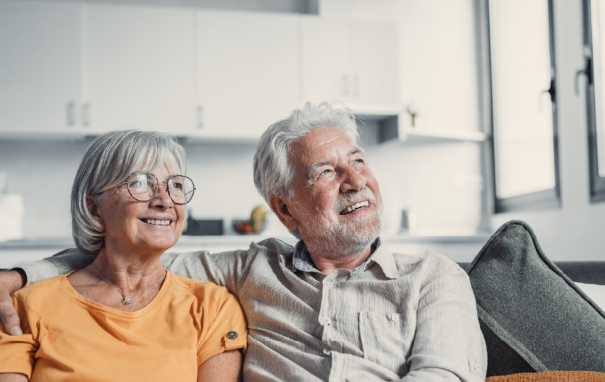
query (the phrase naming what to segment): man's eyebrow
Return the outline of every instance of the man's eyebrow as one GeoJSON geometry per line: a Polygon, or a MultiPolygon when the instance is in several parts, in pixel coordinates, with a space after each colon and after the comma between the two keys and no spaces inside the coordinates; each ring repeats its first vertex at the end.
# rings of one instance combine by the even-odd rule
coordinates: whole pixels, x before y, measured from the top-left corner
{"type": "Polygon", "coordinates": [[[360,153],[365,156],[365,151],[363,150],[364,149],[358,148],[354,150],[350,153],[350,155],[354,155],[360,153]]]}
{"type": "Polygon", "coordinates": [[[328,165],[331,163],[327,160],[319,162],[318,162],[310,166],[308,171],[307,172],[307,178],[310,179],[313,177],[313,174],[317,168],[327,165],[328,165]]]}

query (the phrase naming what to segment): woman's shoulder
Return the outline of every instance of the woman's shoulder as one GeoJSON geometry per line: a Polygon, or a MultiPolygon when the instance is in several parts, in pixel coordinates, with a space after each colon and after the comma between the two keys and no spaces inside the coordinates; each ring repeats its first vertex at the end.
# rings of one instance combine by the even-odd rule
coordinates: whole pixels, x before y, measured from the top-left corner
{"type": "Polygon", "coordinates": [[[46,299],[55,297],[58,290],[62,288],[62,283],[61,279],[66,277],[64,275],[54,277],[35,283],[28,285],[16,292],[12,295],[21,300],[26,300],[34,302],[37,301],[49,301],[46,299]]]}
{"type": "Polygon", "coordinates": [[[192,294],[198,297],[206,296],[207,297],[212,296],[216,298],[222,296],[226,297],[231,295],[227,288],[208,281],[196,280],[171,274],[174,286],[183,293],[192,294]]]}

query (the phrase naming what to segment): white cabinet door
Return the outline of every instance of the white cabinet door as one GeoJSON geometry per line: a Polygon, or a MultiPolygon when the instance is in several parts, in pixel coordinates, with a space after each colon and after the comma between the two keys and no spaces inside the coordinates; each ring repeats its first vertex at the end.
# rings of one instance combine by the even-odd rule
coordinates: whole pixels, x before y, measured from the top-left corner
{"type": "Polygon", "coordinates": [[[351,53],[353,73],[353,98],[355,102],[368,103],[400,103],[400,90],[399,37],[398,25],[394,23],[354,22],[350,24],[351,53]]]}
{"type": "Polygon", "coordinates": [[[43,3],[24,1],[1,1],[0,9],[0,130],[12,132],[27,131],[61,131],[76,128],[78,117],[76,113],[80,95],[80,5],[53,2],[43,3]]]}
{"type": "Polygon", "coordinates": [[[87,4],[85,20],[86,74],[85,99],[88,104],[88,111],[85,104],[85,126],[93,130],[109,130],[130,126],[145,130],[157,130],[176,133],[190,131],[195,128],[195,84],[193,80],[194,45],[193,16],[193,10],[134,6],[87,4]]]}
{"type": "Polygon", "coordinates": [[[299,22],[297,17],[289,15],[199,11],[196,16],[198,57],[197,67],[199,96],[202,121],[199,133],[226,137],[241,138],[258,137],[271,124],[288,115],[291,110],[300,104],[300,83],[298,37],[299,22]]]}
{"type": "Polygon", "coordinates": [[[354,104],[392,104],[400,102],[399,32],[397,23],[387,23],[333,20],[310,17],[302,20],[303,91],[305,99],[317,102],[323,100],[339,100],[354,104]]]}
{"type": "Polygon", "coordinates": [[[351,60],[349,45],[349,29],[348,22],[335,20],[327,21],[314,17],[302,18],[302,36],[303,88],[304,100],[313,102],[328,101],[345,101],[351,98],[354,90],[352,86],[353,74],[350,64],[351,60]]]}

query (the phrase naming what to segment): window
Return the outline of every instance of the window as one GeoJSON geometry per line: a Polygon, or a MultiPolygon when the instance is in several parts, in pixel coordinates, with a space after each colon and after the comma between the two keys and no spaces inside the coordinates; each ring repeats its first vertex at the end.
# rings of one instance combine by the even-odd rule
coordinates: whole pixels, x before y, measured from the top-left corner
{"type": "Polygon", "coordinates": [[[495,176],[496,212],[500,212],[553,207],[559,205],[559,186],[557,159],[555,74],[552,25],[552,0],[488,0],[489,37],[491,72],[494,170],[495,176]]]}
{"type": "Polygon", "coordinates": [[[584,0],[584,53],[586,64],[584,71],[587,80],[586,97],[588,106],[589,136],[588,142],[589,146],[590,174],[591,181],[590,190],[591,202],[605,201],[605,89],[604,84],[605,56],[605,4],[599,1],[589,0],[584,0]]]}

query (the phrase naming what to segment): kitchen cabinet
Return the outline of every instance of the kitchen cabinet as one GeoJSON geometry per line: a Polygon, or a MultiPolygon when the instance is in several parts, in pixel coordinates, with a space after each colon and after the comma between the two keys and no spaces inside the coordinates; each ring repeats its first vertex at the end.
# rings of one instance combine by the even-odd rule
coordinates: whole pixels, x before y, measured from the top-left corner
{"type": "Polygon", "coordinates": [[[86,128],[95,131],[102,131],[131,126],[139,129],[178,132],[186,132],[195,130],[195,85],[193,80],[194,66],[194,10],[184,9],[115,5],[86,4],[84,29],[85,55],[83,123],[86,128]]]}
{"type": "Polygon", "coordinates": [[[198,129],[201,136],[220,136],[240,139],[244,137],[258,138],[270,124],[286,116],[289,112],[300,104],[299,33],[299,20],[296,16],[275,14],[198,11],[196,16],[197,60],[196,70],[198,91],[198,129]]]}
{"type": "Polygon", "coordinates": [[[0,106],[0,131],[5,133],[55,131],[64,131],[76,129],[79,125],[79,109],[81,82],[81,48],[80,44],[81,24],[81,5],[73,3],[41,3],[25,1],[1,1],[0,6],[0,106]]]}
{"type": "Polygon", "coordinates": [[[302,37],[303,93],[306,100],[318,101],[325,100],[341,100],[351,105],[360,104],[400,104],[399,34],[398,23],[323,19],[315,17],[304,17],[302,21],[302,37]]]}

